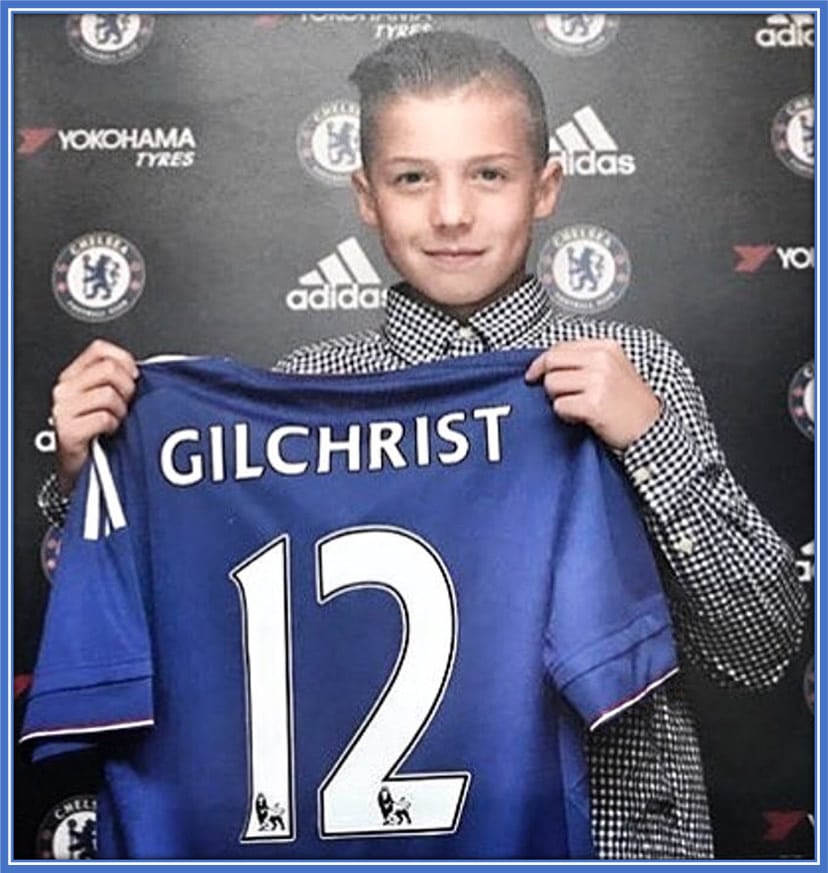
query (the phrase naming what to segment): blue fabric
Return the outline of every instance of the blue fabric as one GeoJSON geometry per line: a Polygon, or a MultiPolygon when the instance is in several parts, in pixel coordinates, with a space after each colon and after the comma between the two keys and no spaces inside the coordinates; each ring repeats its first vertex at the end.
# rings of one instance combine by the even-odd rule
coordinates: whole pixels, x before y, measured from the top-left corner
{"type": "MultiPolygon", "coordinates": [[[[143,365],[136,399],[126,423],[105,448],[127,524],[119,529],[110,499],[89,500],[106,475],[90,463],[79,486],[67,525],[24,730],[48,754],[96,739],[104,755],[106,778],[99,811],[99,857],[333,859],[567,858],[591,856],[587,773],[581,748],[588,724],[637,695],[676,667],[669,614],[634,499],[614,463],[586,429],[557,421],[541,388],[522,381],[531,352],[503,352],[366,377],[285,377],[213,358],[143,365]],[[335,786],[345,784],[336,764],[373,757],[379,746],[369,733],[383,720],[419,700],[420,678],[439,672],[441,683],[390,750],[389,768],[353,802],[377,816],[372,824],[328,826],[335,786]],[[290,792],[276,796],[261,786],[278,784],[272,765],[254,765],[251,736],[262,738],[252,713],[269,712],[268,737],[274,733],[271,706],[283,677],[289,677],[290,725],[290,792]],[[285,550],[288,639],[275,634],[256,606],[255,591],[238,580],[285,550]],[[404,582],[359,577],[324,595],[343,565],[321,557],[357,535],[372,548],[355,551],[348,568],[383,559],[404,582]],[[427,788],[445,776],[459,789],[449,825],[426,824],[427,788]],[[263,661],[254,638],[269,652],[288,652],[287,666],[263,661]],[[444,622],[452,623],[450,656],[436,654],[444,622]],[[332,451],[326,470],[324,438],[345,442],[351,427],[351,448],[332,451]],[[437,582],[418,576],[420,559],[433,569],[437,582]],[[419,680],[396,697],[409,669],[419,680]],[[153,728],[122,729],[152,718],[153,728]]],[[[262,583],[269,598],[280,583],[273,564],[262,583]]],[[[350,795],[335,808],[348,821],[350,795]]]]}

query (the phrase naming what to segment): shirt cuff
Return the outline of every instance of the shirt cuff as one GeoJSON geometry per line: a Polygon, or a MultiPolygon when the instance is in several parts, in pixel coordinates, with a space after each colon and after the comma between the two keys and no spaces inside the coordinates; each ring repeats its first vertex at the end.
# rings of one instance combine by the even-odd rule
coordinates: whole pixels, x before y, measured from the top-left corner
{"type": "Polygon", "coordinates": [[[667,519],[686,502],[686,492],[692,482],[704,468],[704,460],[694,441],[677,415],[663,403],[659,416],[649,429],[618,456],[627,475],[646,506],[659,518],[667,519]]]}
{"type": "Polygon", "coordinates": [[[53,472],[45,479],[38,492],[37,499],[37,504],[42,514],[49,523],[59,527],[63,527],[67,516],[70,504],[70,498],[64,495],[61,491],[58,483],[57,474],[53,472]]]}

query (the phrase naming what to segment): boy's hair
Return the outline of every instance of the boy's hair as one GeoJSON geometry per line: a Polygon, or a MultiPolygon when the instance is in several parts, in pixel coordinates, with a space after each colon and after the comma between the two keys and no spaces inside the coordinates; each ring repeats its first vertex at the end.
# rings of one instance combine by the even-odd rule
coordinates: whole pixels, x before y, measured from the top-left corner
{"type": "Polygon", "coordinates": [[[497,41],[474,36],[465,32],[436,30],[393,40],[360,61],[349,78],[360,92],[360,144],[363,166],[367,169],[376,137],[378,115],[387,100],[401,95],[451,91],[475,82],[498,88],[513,90],[524,99],[528,112],[528,129],[530,143],[537,166],[543,168],[549,157],[549,136],[543,94],[536,78],[524,64],[497,41]]]}

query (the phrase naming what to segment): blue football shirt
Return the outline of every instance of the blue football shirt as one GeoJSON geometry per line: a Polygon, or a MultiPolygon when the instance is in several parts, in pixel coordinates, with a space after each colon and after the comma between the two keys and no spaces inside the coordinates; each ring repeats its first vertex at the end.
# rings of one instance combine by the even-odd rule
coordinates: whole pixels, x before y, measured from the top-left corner
{"type": "Polygon", "coordinates": [[[313,377],[279,375],[209,358],[143,364],[132,411],[115,438],[95,446],[73,498],[23,730],[41,756],[95,744],[101,751],[105,777],[98,804],[99,856],[140,858],[345,859],[565,858],[590,856],[588,780],[582,749],[584,736],[676,671],[676,659],[667,605],[633,497],[620,471],[589,431],[557,420],[541,387],[525,385],[522,375],[533,353],[501,352],[373,376],[313,377]]]}

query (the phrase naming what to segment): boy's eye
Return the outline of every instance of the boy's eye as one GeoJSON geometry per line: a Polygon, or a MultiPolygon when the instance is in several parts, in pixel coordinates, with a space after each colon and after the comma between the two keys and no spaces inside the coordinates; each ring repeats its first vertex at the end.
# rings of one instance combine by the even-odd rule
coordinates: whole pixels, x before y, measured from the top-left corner
{"type": "Polygon", "coordinates": [[[505,175],[503,171],[497,168],[491,167],[484,167],[479,170],[478,174],[481,179],[485,181],[496,181],[505,178],[505,175]]]}
{"type": "Polygon", "coordinates": [[[411,170],[398,174],[395,178],[395,184],[406,186],[407,185],[414,185],[424,181],[424,174],[419,171],[411,170]]]}

